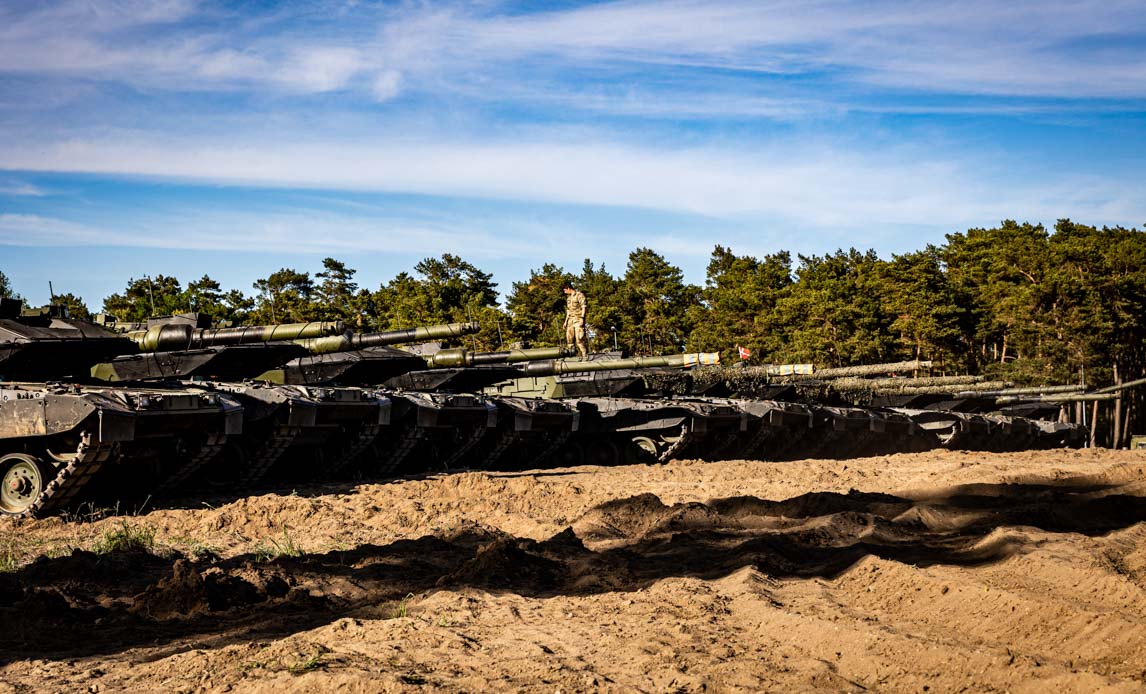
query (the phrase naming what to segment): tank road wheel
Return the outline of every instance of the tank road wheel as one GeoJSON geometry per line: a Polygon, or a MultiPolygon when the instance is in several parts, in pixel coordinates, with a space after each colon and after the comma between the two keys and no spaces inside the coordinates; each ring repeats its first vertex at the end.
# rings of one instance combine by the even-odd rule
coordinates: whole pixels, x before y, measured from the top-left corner
{"type": "Polygon", "coordinates": [[[548,463],[544,467],[574,467],[579,466],[585,463],[585,452],[581,443],[577,441],[570,441],[565,444],[552,455],[548,463]]]}
{"type": "Polygon", "coordinates": [[[222,454],[217,456],[203,467],[202,480],[206,487],[215,491],[220,491],[237,489],[242,478],[250,467],[250,458],[245,448],[236,441],[229,440],[223,449],[222,454]]]}
{"type": "Polygon", "coordinates": [[[645,464],[657,462],[659,456],[664,447],[659,445],[655,439],[647,436],[637,436],[632,438],[631,442],[632,446],[626,446],[625,451],[625,464],[645,464]]]}
{"type": "Polygon", "coordinates": [[[46,483],[43,467],[39,460],[31,456],[23,454],[10,454],[0,458],[0,512],[7,514],[20,514],[28,510],[42,493],[46,483]]]}
{"type": "Polygon", "coordinates": [[[631,441],[640,449],[651,456],[655,458],[660,454],[660,448],[655,440],[647,436],[636,436],[631,441]]]}
{"type": "Polygon", "coordinates": [[[620,464],[621,460],[621,452],[617,444],[613,440],[606,438],[600,438],[591,442],[587,454],[587,464],[598,466],[612,466],[620,464]]]}

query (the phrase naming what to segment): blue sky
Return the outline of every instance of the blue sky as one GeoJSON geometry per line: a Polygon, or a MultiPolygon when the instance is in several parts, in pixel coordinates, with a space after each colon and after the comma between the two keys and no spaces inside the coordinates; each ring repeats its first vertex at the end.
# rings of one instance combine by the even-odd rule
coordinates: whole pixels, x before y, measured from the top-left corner
{"type": "Polygon", "coordinates": [[[358,269],[360,285],[373,288],[426,257],[452,252],[493,273],[503,292],[547,261],[576,270],[587,256],[619,274],[636,246],[653,247],[700,284],[714,243],[756,256],[781,249],[818,255],[842,247],[874,248],[884,256],[942,242],[945,234],[1010,218],[1048,224],[1063,216],[1087,223],[1142,227],[1146,219],[1146,5],[1138,1],[901,2],[672,0],[611,2],[202,2],[194,0],[94,0],[51,3],[11,1],[0,4],[0,268],[33,304],[48,300],[47,282],[80,295],[95,309],[131,277],[172,273],[185,282],[205,274],[250,293],[252,281],[284,266],[314,272],[329,254],[358,269]]]}

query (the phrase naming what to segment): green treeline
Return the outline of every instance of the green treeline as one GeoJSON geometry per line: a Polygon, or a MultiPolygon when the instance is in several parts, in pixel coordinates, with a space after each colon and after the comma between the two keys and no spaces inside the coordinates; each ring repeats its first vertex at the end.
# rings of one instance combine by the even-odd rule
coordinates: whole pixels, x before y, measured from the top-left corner
{"type": "MultiPolygon", "coordinates": [[[[484,327],[469,346],[487,350],[518,341],[530,346],[557,345],[563,338],[564,282],[571,281],[586,293],[595,350],[618,348],[634,354],[720,350],[727,361],[736,360],[736,344],[750,349],[752,363],[810,363],[825,367],[919,358],[935,361],[938,372],[983,374],[1027,384],[1086,382],[1091,385],[1143,377],[1146,370],[1146,232],[1122,228],[1096,228],[1061,219],[1053,229],[1007,221],[997,227],[947,235],[945,244],[883,259],[872,251],[842,250],[822,256],[791,256],[786,250],[755,258],[718,245],[712,253],[704,286],[687,285],[680,270],[650,248],[634,249],[619,276],[587,259],[581,268],[570,270],[547,263],[531,271],[529,279],[511,284],[502,307],[494,278],[456,255],[428,258],[374,290],[358,286],[354,269],[330,257],[316,273],[283,268],[254,283],[252,294],[224,289],[208,276],[186,283],[163,275],[130,280],[124,290],[104,299],[102,310],[126,322],[186,311],[202,311],[220,319],[249,324],[340,319],[360,330],[380,330],[473,319],[484,327]]],[[[81,316],[89,312],[81,298],[66,294],[56,298],[81,316]]],[[[0,294],[12,293],[6,277],[0,272],[0,294]]]]}

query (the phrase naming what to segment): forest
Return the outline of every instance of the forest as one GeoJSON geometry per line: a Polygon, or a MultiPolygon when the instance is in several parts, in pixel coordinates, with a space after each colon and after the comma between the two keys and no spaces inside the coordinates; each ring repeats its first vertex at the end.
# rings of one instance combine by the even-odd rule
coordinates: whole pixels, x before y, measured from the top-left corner
{"type": "MultiPolygon", "coordinates": [[[[807,363],[829,367],[917,358],[934,361],[937,374],[980,373],[1022,384],[1073,383],[1105,385],[1143,377],[1146,364],[1146,230],[1086,226],[1063,219],[1050,230],[1042,226],[1005,220],[998,227],[948,234],[945,243],[885,259],[870,250],[842,249],[828,255],[793,256],[785,250],[754,258],[717,244],[712,252],[704,286],[685,283],[681,270],[653,249],[635,248],[619,275],[590,259],[574,270],[545,263],[508,288],[503,302],[493,276],[452,253],[424,260],[374,290],[357,285],[355,268],[329,257],[316,272],[284,267],[253,283],[251,293],[225,288],[207,275],[185,282],[173,276],[149,275],[130,279],[122,291],[104,298],[97,309],[126,321],[195,310],[239,325],[338,319],[359,330],[387,329],[474,319],[484,327],[469,346],[487,350],[514,343],[537,347],[561,342],[565,283],[570,281],[587,295],[593,349],[645,354],[687,351],[721,351],[725,360],[736,361],[738,344],[750,350],[749,363],[807,363]]],[[[88,316],[97,306],[66,293],[55,297],[77,316],[88,316]]],[[[12,294],[9,281],[0,271],[0,295],[12,294]]]]}

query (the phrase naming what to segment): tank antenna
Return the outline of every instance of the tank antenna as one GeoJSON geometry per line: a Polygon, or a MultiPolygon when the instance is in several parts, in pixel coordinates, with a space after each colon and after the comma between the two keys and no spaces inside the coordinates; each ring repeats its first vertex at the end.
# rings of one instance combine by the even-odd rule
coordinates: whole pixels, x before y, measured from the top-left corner
{"type": "Polygon", "coordinates": [[[152,282],[150,276],[144,276],[148,283],[148,289],[151,312],[151,317],[156,315],[155,311],[154,296],[152,282]]]}

